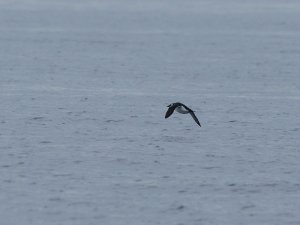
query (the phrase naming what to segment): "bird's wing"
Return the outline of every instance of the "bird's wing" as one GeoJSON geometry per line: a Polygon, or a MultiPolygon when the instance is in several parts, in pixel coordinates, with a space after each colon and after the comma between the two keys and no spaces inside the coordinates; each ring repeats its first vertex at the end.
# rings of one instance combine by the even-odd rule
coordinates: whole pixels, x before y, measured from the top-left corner
{"type": "Polygon", "coordinates": [[[190,110],[190,113],[193,118],[197,124],[201,127],[200,123],[198,119],[192,110],[191,112],[190,110]]]}
{"type": "Polygon", "coordinates": [[[167,111],[165,115],[165,118],[167,118],[172,115],[172,114],[174,111],[176,107],[177,106],[170,106],[167,111]]]}

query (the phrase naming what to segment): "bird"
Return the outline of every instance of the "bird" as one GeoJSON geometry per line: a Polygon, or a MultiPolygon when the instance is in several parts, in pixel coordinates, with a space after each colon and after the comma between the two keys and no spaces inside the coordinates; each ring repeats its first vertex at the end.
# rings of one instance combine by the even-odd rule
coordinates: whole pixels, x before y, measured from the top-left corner
{"type": "Polygon", "coordinates": [[[178,113],[185,114],[189,113],[197,124],[201,127],[201,125],[193,110],[188,107],[185,105],[179,102],[175,102],[177,103],[172,103],[166,107],[168,107],[168,109],[165,115],[165,118],[167,118],[171,116],[173,113],[175,109],[178,113]]]}

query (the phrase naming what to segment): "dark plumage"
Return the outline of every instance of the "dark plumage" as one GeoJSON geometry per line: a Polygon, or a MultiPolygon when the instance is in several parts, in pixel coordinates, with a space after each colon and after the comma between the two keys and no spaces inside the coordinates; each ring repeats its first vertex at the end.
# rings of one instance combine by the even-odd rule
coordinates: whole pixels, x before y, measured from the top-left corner
{"type": "Polygon", "coordinates": [[[175,102],[177,103],[173,103],[167,106],[169,107],[165,115],[165,119],[166,118],[170,117],[173,113],[174,111],[175,110],[180,113],[185,114],[189,113],[197,124],[201,127],[201,125],[198,119],[194,113],[194,111],[189,108],[185,105],[179,102],[175,102]]]}

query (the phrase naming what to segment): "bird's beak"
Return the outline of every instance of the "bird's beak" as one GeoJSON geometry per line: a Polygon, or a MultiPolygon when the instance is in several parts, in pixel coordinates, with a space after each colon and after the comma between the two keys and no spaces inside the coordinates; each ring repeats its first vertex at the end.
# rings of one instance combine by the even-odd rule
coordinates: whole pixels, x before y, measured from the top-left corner
{"type": "Polygon", "coordinates": [[[167,106],[168,107],[172,106],[171,105],[171,104],[167,106]]]}

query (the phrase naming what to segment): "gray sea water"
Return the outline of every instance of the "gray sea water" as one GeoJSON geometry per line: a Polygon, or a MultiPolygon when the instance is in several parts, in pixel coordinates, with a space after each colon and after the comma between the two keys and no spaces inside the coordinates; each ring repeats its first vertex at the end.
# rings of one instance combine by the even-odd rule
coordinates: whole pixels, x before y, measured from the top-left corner
{"type": "Polygon", "coordinates": [[[100,1],[0,0],[0,221],[0,225],[83,225],[148,225],[159,224],[163,225],[270,224],[300,224],[300,29],[300,1],[261,0],[247,1],[196,0],[182,1],[178,0],[148,1],[128,0],[100,1]],[[163,118],[169,103],[181,101],[194,110],[202,125],[200,129],[189,115],[174,114],[168,119],[163,118]]]}

